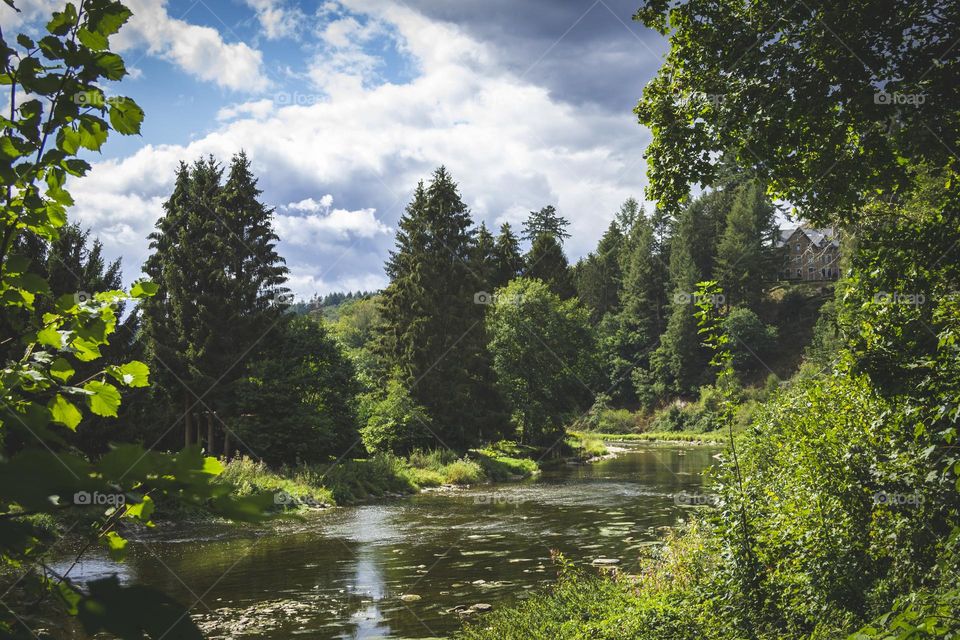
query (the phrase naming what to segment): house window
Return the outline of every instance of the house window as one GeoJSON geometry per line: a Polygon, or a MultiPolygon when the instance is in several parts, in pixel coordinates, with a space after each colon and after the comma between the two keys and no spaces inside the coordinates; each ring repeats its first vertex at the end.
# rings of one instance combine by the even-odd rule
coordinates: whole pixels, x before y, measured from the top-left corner
{"type": "Polygon", "coordinates": [[[813,274],[814,272],[814,268],[809,266],[808,271],[809,274],[813,274]]]}
{"type": "Polygon", "coordinates": [[[797,278],[801,278],[802,276],[802,269],[797,268],[796,273],[797,278]]]}
{"type": "Polygon", "coordinates": [[[825,277],[827,276],[826,269],[821,268],[821,277],[825,277]]]}

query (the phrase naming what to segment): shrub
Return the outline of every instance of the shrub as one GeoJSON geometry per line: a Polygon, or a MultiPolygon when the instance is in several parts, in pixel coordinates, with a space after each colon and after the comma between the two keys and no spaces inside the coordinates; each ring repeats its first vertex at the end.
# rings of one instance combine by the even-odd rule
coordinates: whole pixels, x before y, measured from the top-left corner
{"type": "Polygon", "coordinates": [[[461,459],[446,465],[443,469],[442,473],[446,482],[450,484],[474,484],[484,480],[484,476],[482,468],[477,462],[466,459],[461,459]]]}
{"type": "Polygon", "coordinates": [[[597,430],[603,433],[632,433],[640,430],[639,415],[624,409],[609,409],[602,412],[598,421],[597,430]]]}

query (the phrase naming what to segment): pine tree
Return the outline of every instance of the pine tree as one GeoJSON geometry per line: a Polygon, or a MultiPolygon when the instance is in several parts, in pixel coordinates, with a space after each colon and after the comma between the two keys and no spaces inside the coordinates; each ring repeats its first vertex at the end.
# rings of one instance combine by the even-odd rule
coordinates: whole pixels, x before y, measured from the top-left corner
{"type": "Polygon", "coordinates": [[[426,409],[432,419],[437,445],[464,448],[479,440],[488,424],[491,399],[496,397],[484,350],[485,337],[481,329],[485,305],[474,303],[476,277],[469,272],[472,244],[470,236],[471,218],[454,182],[443,166],[435,171],[428,189],[420,185],[400,222],[396,250],[391,253],[386,269],[391,281],[383,293],[381,311],[384,324],[383,348],[390,369],[397,369],[415,401],[426,409]]]}
{"type": "Polygon", "coordinates": [[[494,249],[495,271],[495,287],[502,287],[521,274],[524,268],[524,263],[517,237],[513,233],[509,223],[503,223],[497,236],[494,249]]]}
{"type": "Polygon", "coordinates": [[[755,311],[762,296],[764,279],[774,267],[772,258],[775,223],[774,219],[775,207],[765,196],[764,191],[755,180],[742,185],[738,188],[726,221],[726,226],[717,248],[717,277],[730,304],[745,306],[755,311]]]}
{"type": "Polygon", "coordinates": [[[531,211],[527,219],[524,223],[524,232],[522,238],[527,241],[534,242],[540,235],[547,234],[553,236],[561,246],[564,240],[571,236],[565,231],[569,225],[569,221],[558,214],[551,204],[538,211],[531,211]]]}
{"type": "Polygon", "coordinates": [[[496,278],[497,266],[495,256],[495,242],[494,238],[487,228],[485,223],[481,223],[474,236],[470,253],[469,265],[471,274],[475,280],[475,291],[491,294],[497,285],[496,278]]]}
{"type": "Polygon", "coordinates": [[[709,216],[704,215],[702,197],[685,208],[671,243],[670,280],[671,299],[666,329],[655,352],[651,356],[649,370],[638,374],[635,379],[638,397],[647,402],[670,393],[681,395],[689,394],[702,382],[708,359],[700,340],[693,301],[697,283],[703,280],[704,276],[695,258],[695,250],[703,250],[704,244],[698,236],[709,216]]]}
{"type": "Polygon", "coordinates": [[[527,267],[524,276],[528,278],[538,279],[547,284],[554,293],[564,300],[568,299],[576,295],[573,279],[566,257],[556,236],[550,233],[542,233],[534,240],[530,250],[525,258],[527,267]]]}
{"type": "Polygon", "coordinates": [[[597,322],[608,313],[615,312],[619,309],[622,274],[621,267],[621,253],[624,239],[618,224],[614,220],[601,238],[595,251],[579,262],[576,272],[576,286],[580,300],[591,312],[591,321],[597,322]]]}
{"type": "MultiPolygon", "coordinates": [[[[281,295],[287,270],[274,248],[277,239],[270,224],[271,211],[263,206],[245,154],[234,156],[226,183],[222,184],[223,170],[212,157],[179,167],[173,193],[164,205],[165,213],[150,236],[152,253],[143,269],[158,286],[158,294],[144,302],[144,344],[160,387],[182,407],[185,424],[185,443],[199,439],[192,425],[194,415],[213,410],[217,416],[217,430],[238,412],[233,383],[244,375],[246,363],[270,344],[267,334],[285,308],[281,295]]],[[[207,442],[208,451],[216,451],[219,443],[207,442]]]]}
{"type": "Polygon", "coordinates": [[[634,226],[644,215],[643,209],[639,202],[633,197],[629,197],[621,206],[615,217],[616,222],[624,236],[629,237],[634,226]]]}

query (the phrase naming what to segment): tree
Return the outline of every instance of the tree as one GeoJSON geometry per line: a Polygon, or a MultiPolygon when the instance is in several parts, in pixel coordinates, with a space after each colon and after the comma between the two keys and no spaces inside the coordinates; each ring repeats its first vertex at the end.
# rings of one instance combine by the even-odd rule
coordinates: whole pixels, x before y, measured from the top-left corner
{"type": "Polygon", "coordinates": [[[774,218],[776,208],[765,196],[764,191],[758,183],[751,181],[738,188],[727,217],[726,226],[717,248],[717,278],[730,304],[739,304],[755,310],[762,298],[764,280],[769,279],[771,272],[777,268],[774,259],[776,226],[774,218]]]}
{"type": "MultiPolygon", "coordinates": [[[[78,156],[80,149],[98,152],[112,131],[124,135],[138,134],[144,113],[134,101],[118,95],[108,101],[98,82],[120,80],[127,74],[122,58],[110,50],[110,39],[132,15],[121,2],[82,0],[53,14],[39,43],[23,32],[10,42],[0,33],[0,69],[9,102],[0,129],[0,302],[5,326],[14,315],[19,333],[3,337],[13,343],[0,380],[0,511],[3,515],[0,566],[16,568],[18,577],[5,593],[0,615],[0,636],[13,639],[34,636],[32,628],[49,627],[51,617],[76,615],[88,636],[108,632],[127,637],[162,636],[194,639],[202,637],[185,608],[151,586],[121,584],[115,576],[77,583],[68,569],[60,571],[47,565],[56,538],[42,522],[54,522],[82,538],[80,558],[94,543],[106,547],[113,558],[123,556],[125,522],[151,524],[155,498],[203,507],[219,515],[252,519],[262,512],[263,500],[234,500],[229,484],[212,482],[221,466],[194,448],[172,455],[146,451],[136,445],[120,445],[93,462],[74,450],[64,438],[79,428],[85,414],[115,418],[122,400],[120,388],[140,388],[149,384],[149,368],[140,361],[96,366],[117,327],[119,303],[151,296],[154,286],[138,280],[128,293],[114,289],[96,292],[86,300],[72,292],[55,298],[50,284],[23,249],[57,242],[73,200],[66,188],[68,176],[81,179],[91,166],[78,156]],[[108,505],[85,499],[97,495],[108,497],[108,505]],[[78,368],[91,366],[92,372],[80,379],[78,368]]],[[[57,249],[80,246],[75,235],[57,249]]]]}
{"type": "Polygon", "coordinates": [[[491,292],[496,288],[497,268],[495,254],[495,241],[485,224],[481,223],[474,236],[469,259],[469,270],[475,281],[475,291],[491,292]]]}
{"type": "Polygon", "coordinates": [[[541,281],[525,278],[518,278],[505,287],[488,314],[487,321],[493,365],[502,394],[507,400],[522,441],[532,444],[549,445],[562,436],[564,427],[575,411],[582,410],[590,406],[592,398],[589,385],[593,384],[597,376],[597,368],[594,360],[596,348],[588,312],[573,299],[563,301],[541,281]]]}
{"type": "Polygon", "coordinates": [[[918,183],[910,168],[924,162],[946,167],[955,152],[941,142],[960,140],[957,78],[960,52],[943,44],[954,41],[960,27],[955,6],[936,0],[889,2],[866,0],[842,3],[794,4],[789,0],[766,0],[747,4],[731,0],[710,3],[699,0],[647,0],[634,17],[669,38],[672,48],[656,77],[646,85],[636,112],[641,123],[655,133],[647,152],[651,195],[665,207],[675,208],[687,197],[689,184],[714,184],[719,167],[711,160],[718,153],[731,153],[739,165],[770,185],[772,196],[793,203],[810,220],[824,224],[855,219],[860,205],[877,193],[900,197],[918,183]]]}
{"type": "Polygon", "coordinates": [[[415,402],[426,409],[436,427],[435,434],[441,445],[464,448],[477,441],[488,422],[492,375],[484,366],[482,323],[485,305],[475,303],[475,278],[469,270],[472,246],[470,235],[471,220],[469,211],[449,173],[442,166],[435,171],[428,189],[419,185],[399,224],[396,248],[385,267],[391,282],[383,292],[381,313],[385,327],[381,346],[389,370],[397,370],[415,402]]]}
{"type": "Polygon", "coordinates": [[[579,263],[576,280],[576,286],[580,300],[591,312],[592,321],[597,322],[606,314],[617,311],[620,304],[620,292],[622,275],[621,268],[621,254],[624,238],[618,224],[614,220],[600,239],[596,250],[579,263]]]}
{"type": "MultiPolygon", "coordinates": [[[[232,384],[243,376],[246,362],[268,343],[264,338],[286,308],[285,265],[274,249],[277,238],[271,227],[272,211],[263,206],[245,154],[233,157],[226,183],[222,184],[222,169],[212,157],[196,161],[190,168],[180,163],[173,192],[164,205],[165,214],[157,223],[157,231],[150,235],[152,252],[143,269],[158,286],[158,295],[144,305],[144,343],[150,362],[162,373],[158,378],[161,393],[181,406],[186,443],[200,440],[199,430],[194,430],[192,414],[202,412],[217,416],[218,427],[230,430],[229,419],[237,416],[236,393],[232,384]]],[[[215,443],[207,442],[208,450],[216,450],[215,443]]]]}
{"type": "Polygon", "coordinates": [[[624,235],[629,236],[636,222],[645,216],[643,208],[635,198],[629,197],[621,206],[615,217],[615,221],[624,235]]]}
{"type": "Polygon", "coordinates": [[[671,299],[666,329],[656,350],[652,355],[648,372],[638,372],[635,381],[638,396],[647,403],[668,393],[684,395],[692,394],[699,383],[704,381],[704,374],[708,357],[701,345],[693,306],[697,289],[697,283],[703,280],[703,273],[695,261],[694,250],[703,246],[698,236],[707,220],[701,198],[685,208],[678,225],[678,230],[671,243],[670,280],[671,299]]]}
{"type": "Polygon", "coordinates": [[[766,364],[766,359],[772,354],[778,335],[777,329],[773,326],[765,325],[753,311],[744,307],[733,307],[723,320],[722,327],[724,332],[729,338],[728,342],[732,358],[732,364],[735,370],[740,373],[756,370],[760,368],[769,368],[766,364]]]}
{"type": "Polygon", "coordinates": [[[523,275],[528,278],[538,279],[549,285],[552,291],[562,299],[566,299],[576,296],[576,291],[569,265],[560,243],[555,236],[549,233],[542,233],[534,240],[530,250],[525,258],[526,270],[523,275]]]}
{"type": "Polygon", "coordinates": [[[570,237],[566,230],[569,225],[569,221],[558,214],[551,204],[537,211],[531,211],[527,219],[524,223],[524,231],[522,238],[527,241],[534,242],[541,235],[545,234],[553,236],[558,243],[562,245],[563,240],[570,237]]]}
{"type": "Polygon", "coordinates": [[[435,445],[432,419],[426,409],[415,402],[408,391],[406,383],[396,377],[392,377],[387,380],[385,393],[372,392],[365,397],[361,414],[363,419],[362,440],[367,451],[372,453],[383,452],[392,452],[398,454],[407,454],[418,448],[427,448],[435,445]]]}
{"type": "Polygon", "coordinates": [[[356,400],[359,389],[351,363],[342,353],[322,325],[308,316],[285,316],[272,333],[271,348],[250,363],[238,384],[238,402],[240,413],[236,427],[238,438],[232,448],[249,452],[271,464],[312,463],[344,455],[356,444],[359,437],[356,400]]]}
{"type": "Polygon", "coordinates": [[[513,233],[510,224],[505,222],[501,227],[495,242],[494,253],[495,268],[496,268],[494,280],[496,287],[502,287],[521,274],[524,268],[524,263],[518,240],[513,233]]]}

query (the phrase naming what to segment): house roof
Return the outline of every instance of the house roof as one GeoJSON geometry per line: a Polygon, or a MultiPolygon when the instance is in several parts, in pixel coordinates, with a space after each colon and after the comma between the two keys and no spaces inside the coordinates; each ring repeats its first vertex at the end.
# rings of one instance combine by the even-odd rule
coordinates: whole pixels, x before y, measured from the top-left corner
{"type": "Polygon", "coordinates": [[[805,227],[788,228],[780,230],[780,236],[778,246],[783,246],[797,231],[801,231],[815,247],[822,248],[829,244],[835,247],[839,247],[839,240],[834,228],[830,227],[821,229],[817,229],[805,227]]]}

